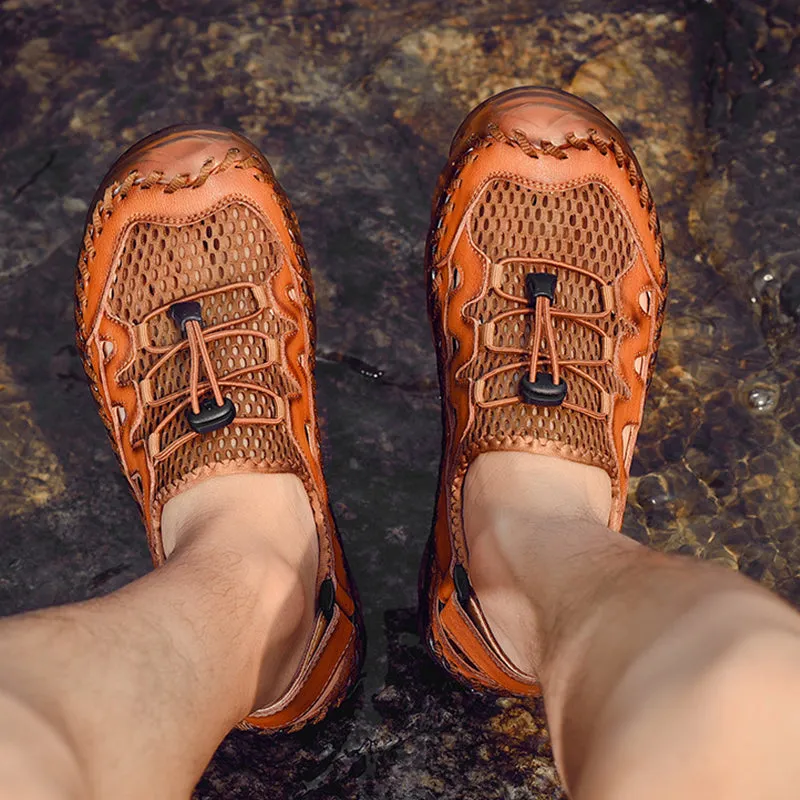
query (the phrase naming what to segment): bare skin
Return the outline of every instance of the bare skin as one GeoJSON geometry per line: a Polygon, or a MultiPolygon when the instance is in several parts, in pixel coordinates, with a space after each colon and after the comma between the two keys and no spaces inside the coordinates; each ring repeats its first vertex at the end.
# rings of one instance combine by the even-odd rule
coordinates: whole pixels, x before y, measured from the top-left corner
{"type": "Polygon", "coordinates": [[[187,798],[223,738],[247,713],[279,697],[292,679],[312,632],[319,542],[305,490],[294,475],[243,475],[211,479],[170,500],[163,514],[164,542],[171,553],[165,565],[109,597],[0,620],[0,799],[5,800],[92,800],[96,798],[187,798]]]}
{"type": "MultiPolygon", "coordinates": [[[[481,456],[470,468],[465,489],[465,518],[472,580],[499,641],[519,667],[541,679],[558,768],[574,800],[785,798],[792,795],[800,777],[794,749],[800,725],[800,615],[755,584],[720,568],[655,553],[605,528],[610,498],[609,480],[600,470],[528,454],[496,453],[481,456]]],[[[223,736],[248,712],[279,696],[290,681],[311,633],[318,545],[307,498],[294,476],[250,476],[214,479],[171,500],[163,517],[168,564],[110,597],[0,620],[0,800],[79,800],[98,798],[187,798],[223,736]]]]}
{"type": "Polygon", "coordinates": [[[800,727],[800,616],[788,605],[748,579],[717,566],[656,553],[605,527],[610,505],[610,482],[602,470],[553,458],[520,453],[482,454],[469,468],[465,488],[464,519],[470,554],[470,575],[484,611],[503,649],[519,668],[540,678],[558,767],[574,800],[703,799],[708,798],[777,800],[794,795],[800,782],[800,765],[795,754],[800,727]]]}

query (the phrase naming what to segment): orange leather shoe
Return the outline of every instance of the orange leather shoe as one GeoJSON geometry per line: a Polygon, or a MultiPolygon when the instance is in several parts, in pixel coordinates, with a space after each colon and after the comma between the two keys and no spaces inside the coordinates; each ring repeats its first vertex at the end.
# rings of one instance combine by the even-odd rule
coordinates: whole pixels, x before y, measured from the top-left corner
{"type": "Polygon", "coordinates": [[[315,331],[312,281],[294,213],[265,158],[249,140],[224,129],[180,126],[156,132],[127,151],[108,172],[92,202],[76,274],[77,342],[102,419],[144,519],[155,565],[166,559],[159,527],[162,508],[171,497],[208,477],[246,472],[296,474],[305,485],[317,524],[319,542],[318,609],[314,636],[291,686],[279,701],[250,715],[242,725],[273,731],[294,729],[318,720],[343,699],[359,673],[364,640],[360,614],[329,504],[322,470],[314,393],[315,331]]]}
{"type": "Polygon", "coordinates": [[[426,257],[430,305],[443,399],[444,448],[433,532],[423,564],[419,591],[425,638],[435,658],[466,684],[500,693],[531,695],[540,693],[535,678],[516,669],[494,639],[469,581],[469,557],[462,521],[462,487],[469,465],[481,452],[512,450],[555,456],[603,468],[611,478],[614,499],[608,525],[618,531],[623,517],[630,464],[657,351],[666,302],[667,279],[662,238],[653,200],[634,154],[616,127],[591,104],[554,89],[522,87],[499,94],[476,108],[458,129],[435,197],[426,257]]]}

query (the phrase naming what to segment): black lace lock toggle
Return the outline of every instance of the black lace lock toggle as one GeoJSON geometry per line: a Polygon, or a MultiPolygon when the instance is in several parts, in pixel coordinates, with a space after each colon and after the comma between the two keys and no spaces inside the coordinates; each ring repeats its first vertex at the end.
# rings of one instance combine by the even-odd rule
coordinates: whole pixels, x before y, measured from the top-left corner
{"type": "Polygon", "coordinates": [[[187,335],[186,330],[186,324],[191,321],[195,321],[203,325],[201,307],[200,303],[196,301],[185,301],[181,302],[177,302],[171,305],[168,312],[170,317],[179,328],[184,337],[187,335]]]}
{"type": "Polygon", "coordinates": [[[318,598],[318,605],[324,616],[329,623],[332,619],[334,614],[336,593],[332,578],[328,577],[323,580],[320,586],[318,598]]]}
{"type": "Polygon", "coordinates": [[[531,381],[528,375],[524,375],[520,382],[520,397],[526,404],[546,406],[557,406],[564,402],[567,392],[567,384],[562,377],[558,384],[554,383],[551,373],[537,372],[535,382],[531,381]]]}
{"type": "Polygon", "coordinates": [[[525,277],[525,283],[526,295],[531,306],[535,307],[537,298],[541,296],[546,297],[552,305],[553,301],[554,303],[557,280],[556,276],[548,273],[528,273],[525,277]]]}
{"type": "MultiPolygon", "coordinates": [[[[236,409],[231,399],[225,397],[218,406],[216,399],[220,394],[212,363],[203,337],[199,334],[199,341],[190,339],[190,347],[193,381],[190,391],[192,398],[192,404],[186,411],[187,420],[192,430],[199,434],[207,434],[226,427],[232,423],[236,416],[236,409]],[[198,357],[202,359],[216,396],[200,400],[196,398],[199,363],[195,362],[198,357]],[[196,413],[192,407],[198,405],[199,409],[196,413]]],[[[201,304],[196,301],[183,301],[174,303],[169,307],[168,314],[178,327],[183,337],[190,338],[187,329],[188,322],[197,322],[202,329],[203,325],[201,304]]]]}
{"type": "Polygon", "coordinates": [[[223,404],[218,406],[213,397],[208,397],[200,401],[200,409],[199,413],[194,413],[190,407],[187,411],[187,419],[191,428],[198,434],[207,434],[227,426],[234,421],[236,414],[236,407],[230,398],[225,398],[223,404]]]}

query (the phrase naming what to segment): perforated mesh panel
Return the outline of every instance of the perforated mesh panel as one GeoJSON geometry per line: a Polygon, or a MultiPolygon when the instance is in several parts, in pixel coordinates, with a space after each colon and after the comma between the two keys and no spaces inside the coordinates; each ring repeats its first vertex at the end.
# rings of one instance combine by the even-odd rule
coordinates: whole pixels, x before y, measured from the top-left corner
{"type": "Polygon", "coordinates": [[[506,181],[491,182],[469,220],[472,238],[478,248],[494,261],[513,256],[536,256],[560,261],[587,269],[605,280],[611,279],[628,267],[634,252],[634,241],[622,214],[608,190],[601,184],[594,183],[557,193],[543,193],[506,181]]]}
{"type": "MultiPolygon", "coordinates": [[[[276,263],[281,247],[262,219],[247,206],[238,203],[211,215],[201,222],[180,227],[141,223],[133,227],[124,246],[109,297],[109,311],[122,320],[138,323],[152,310],[166,303],[175,302],[190,293],[209,288],[217,288],[238,281],[265,282],[268,273],[276,263]]],[[[226,302],[216,308],[209,318],[209,322],[230,315],[226,302]]]]}
{"type": "MultiPolygon", "coordinates": [[[[204,464],[237,458],[270,463],[276,468],[301,474],[303,469],[299,452],[287,433],[286,423],[265,424],[279,415],[282,405],[269,394],[284,398],[300,389],[276,359],[280,343],[295,325],[275,312],[271,302],[259,303],[258,293],[269,293],[269,281],[285,257],[282,245],[262,218],[244,204],[235,204],[215,213],[200,222],[182,227],[138,222],[131,229],[121,251],[109,298],[109,311],[127,323],[142,325],[143,348],[119,379],[139,384],[155,401],[144,406],[141,420],[133,432],[133,439],[147,441],[159,427],[159,450],[164,450],[180,439],[186,440],[156,467],[156,490],[169,486],[188,472],[204,464]],[[190,357],[186,346],[163,362],[163,355],[183,340],[177,326],[168,315],[168,306],[191,295],[209,292],[200,299],[206,343],[224,394],[234,401],[238,417],[231,426],[203,436],[191,435],[183,409],[162,425],[179,403],[187,404],[190,375],[190,357]],[[221,325],[220,331],[208,330],[221,325]]],[[[201,370],[200,396],[208,390],[207,378],[201,370]]]]}
{"type": "MultiPolygon", "coordinates": [[[[520,379],[527,370],[532,339],[533,314],[529,312],[525,291],[525,276],[532,272],[547,272],[557,276],[557,289],[552,309],[589,315],[603,312],[612,295],[603,289],[633,264],[636,244],[623,215],[605,186],[594,183],[561,192],[543,193],[501,179],[489,183],[471,214],[468,229],[473,243],[493,264],[506,263],[494,268],[492,288],[464,310],[481,324],[487,347],[482,347],[466,369],[466,376],[477,382],[497,368],[501,372],[483,381],[484,401],[518,398],[520,379]],[[520,259],[546,259],[579,268],[575,270],[520,259]],[[520,312],[497,321],[497,316],[512,310],[520,312]],[[517,303],[503,297],[499,291],[520,299],[517,303]]],[[[585,455],[592,463],[612,469],[615,465],[604,421],[564,407],[546,407],[518,403],[476,410],[476,419],[464,444],[468,448],[488,439],[526,437],[555,440],[585,455]]],[[[603,358],[603,334],[617,337],[627,324],[615,313],[590,321],[599,331],[573,320],[553,316],[557,353],[560,360],[600,362],[603,358]]],[[[599,413],[603,412],[603,395],[628,392],[610,367],[598,364],[567,368],[563,373],[568,385],[566,402],[599,413]]],[[[547,355],[546,342],[542,341],[542,355],[547,355]]]]}

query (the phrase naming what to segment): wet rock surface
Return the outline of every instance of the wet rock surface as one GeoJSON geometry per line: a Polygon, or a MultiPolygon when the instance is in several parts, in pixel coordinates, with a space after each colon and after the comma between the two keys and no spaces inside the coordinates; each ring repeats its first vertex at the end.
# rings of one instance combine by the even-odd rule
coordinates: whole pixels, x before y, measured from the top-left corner
{"type": "Polygon", "coordinates": [[[227,738],[197,789],[197,798],[561,798],[541,704],[481,697],[459,688],[428,661],[415,634],[416,571],[430,524],[440,445],[439,398],[426,312],[422,265],[431,194],[452,134],[471,106],[497,90],[528,83],[548,83],[580,93],[611,116],[635,147],[660,207],[673,283],[662,349],[634,464],[624,533],[661,550],[696,555],[742,571],[800,606],[798,326],[800,315],[800,133],[800,55],[794,2],[530,2],[264,3],[173,0],[135,4],[75,2],[62,7],[39,0],[0,2],[0,611],[4,614],[104,594],[146,572],[150,566],[140,522],[95,413],[72,341],[72,274],[89,198],[116,153],[153,130],[179,121],[225,124],[243,132],[264,150],[297,209],[316,282],[320,328],[318,377],[328,480],[348,553],[366,605],[370,647],[365,676],[356,697],[324,723],[297,735],[270,739],[238,732],[227,738]]]}

